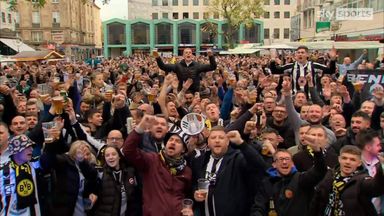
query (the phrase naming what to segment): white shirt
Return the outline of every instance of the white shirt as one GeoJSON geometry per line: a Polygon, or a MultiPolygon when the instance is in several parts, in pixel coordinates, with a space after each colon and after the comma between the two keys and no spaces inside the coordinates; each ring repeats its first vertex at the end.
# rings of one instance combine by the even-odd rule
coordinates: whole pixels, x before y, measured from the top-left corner
{"type": "MultiPolygon", "coordinates": [[[[370,176],[373,177],[375,176],[377,172],[376,165],[381,162],[379,160],[377,157],[373,159],[370,163],[367,163],[367,162],[364,157],[362,157],[363,161],[362,159],[365,168],[367,169],[370,176]]],[[[372,199],[372,203],[374,204],[375,208],[380,215],[381,209],[381,201],[380,197],[375,197],[373,198],[372,199]]]]}
{"type": "MultiPolygon", "coordinates": [[[[211,155],[208,163],[207,166],[205,174],[205,178],[211,181],[212,180],[216,181],[216,175],[218,171],[220,168],[222,161],[223,157],[219,159],[219,160],[216,165],[216,170],[215,174],[211,173],[212,168],[215,158],[211,155]]],[[[216,216],[215,206],[215,202],[214,195],[212,195],[212,203],[213,207],[214,215],[210,215],[209,213],[208,202],[208,194],[207,197],[205,200],[205,215],[208,216],[216,216]]]]}

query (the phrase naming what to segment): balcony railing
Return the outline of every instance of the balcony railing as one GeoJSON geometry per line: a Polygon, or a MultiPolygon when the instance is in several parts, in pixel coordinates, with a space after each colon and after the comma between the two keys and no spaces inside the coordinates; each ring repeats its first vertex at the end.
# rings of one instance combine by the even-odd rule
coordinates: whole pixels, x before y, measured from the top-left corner
{"type": "Polygon", "coordinates": [[[52,27],[55,28],[60,28],[60,23],[52,23],[52,27]]]}
{"type": "Polygon", "coordinates": [[[40,23],[32,23],[32,28],[40,28],[40,23]]]}

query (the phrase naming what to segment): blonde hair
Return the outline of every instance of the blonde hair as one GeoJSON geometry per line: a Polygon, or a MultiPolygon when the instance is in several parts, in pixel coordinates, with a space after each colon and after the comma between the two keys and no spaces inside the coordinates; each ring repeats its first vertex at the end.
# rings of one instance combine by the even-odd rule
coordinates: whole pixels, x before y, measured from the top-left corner
{"type": "Polygon", "coordinates": [[[77,149],[83,146],[86,146],[90,151],[92,155],[91,147],[86,141],[80,140],[78,140],[72,143],[70,148],[68,152],[68,155],[73,159],[77,158],[76,157],[76,153],[77,149]]]}

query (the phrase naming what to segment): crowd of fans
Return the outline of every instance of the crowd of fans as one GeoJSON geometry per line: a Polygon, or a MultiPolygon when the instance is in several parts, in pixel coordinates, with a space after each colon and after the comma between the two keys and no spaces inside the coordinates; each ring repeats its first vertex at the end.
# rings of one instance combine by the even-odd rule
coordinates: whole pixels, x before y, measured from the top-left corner
{"type": "Polygon", "coordinates": [[[357,69],[379,69],[379,74],[384,72],[384,58],[369,62],[366,51],[354,62],[348,57],[339,60],[335,48],[325,52],[310,52],[304,45],[292,53],[272,53],[262,56],[216,56],[209,49],[206,56],[194,56],[191,49],[185,49],[182,56],[164,58],[156,50],[150,55],[137,55],[100,60],[92,58],[84,62],[71,63],[61,62],[47,64],[35,63],[1,67],[0,89],[0,215],[37,216],[41,215],[70,216],[131,216],[140,215],[151,216],[202,215],[211,216],[276,216],[318,215],[331,216],[367,216],[384,214],[384,159],[382,155],[384,138],[384,90],[378,85],[368,97],[362,95],[364,83],[358,80],[351,83],[346,78],[347,71],[357,69]],[[180,126],[182,118],[191,113],[203,117],[204,128],[197,134],[189,134],[180,126]]]}

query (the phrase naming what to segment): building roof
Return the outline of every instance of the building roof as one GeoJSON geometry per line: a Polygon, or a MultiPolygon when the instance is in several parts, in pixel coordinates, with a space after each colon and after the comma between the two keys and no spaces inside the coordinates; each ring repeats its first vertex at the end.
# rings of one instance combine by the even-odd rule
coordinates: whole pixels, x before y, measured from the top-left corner
{"type": "Polygon", "coordinates": [[[45,51],[24,51],[19,53],[14,56],[13,55],[13,59],[16,59],[16,61],[32,61],[43,60],[54,59],[63,58],[64,56],[54,51],[47,50],[45,51]]]}

